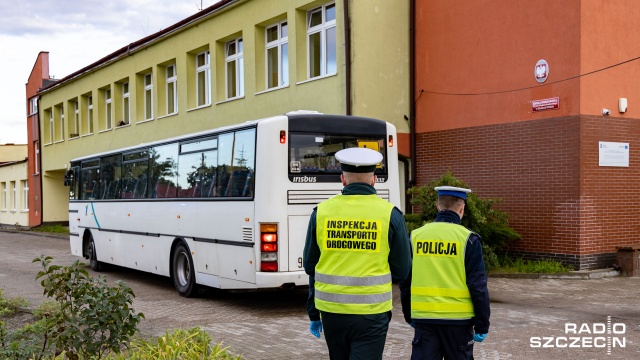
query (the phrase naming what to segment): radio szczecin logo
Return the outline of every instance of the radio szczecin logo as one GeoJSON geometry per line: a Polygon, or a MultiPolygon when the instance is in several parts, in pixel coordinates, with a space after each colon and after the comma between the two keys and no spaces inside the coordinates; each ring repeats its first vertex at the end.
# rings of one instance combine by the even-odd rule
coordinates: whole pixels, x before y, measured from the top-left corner
{"type": "Polygon", "coordinates": [[[611,316],[607,316],[607,322],[590,324],[586,323],[579,324],[575,323],[565,323],[564,330],[564,336],[538,336],[530,337],[530,347],[537,348],[606,348],[609,356],[613,348],[626,348],[626,324],[622,323],[611,323],[611,316]]]}

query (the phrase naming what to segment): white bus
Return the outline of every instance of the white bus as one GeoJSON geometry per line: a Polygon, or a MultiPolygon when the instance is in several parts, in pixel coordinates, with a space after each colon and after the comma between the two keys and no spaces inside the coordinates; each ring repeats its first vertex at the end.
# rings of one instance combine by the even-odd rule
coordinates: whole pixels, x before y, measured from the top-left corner
{"type": "Polygon", "coordinates": [[[385,158],[376,170],[378,195],[399,207],[400,203],[396,130],[392,124],[374,119],[299,111],[283,115],[73,159],[65,180],[70,187],[69,223],[71,253],[76,256],[87,258],[92,269],[98,270],[106,263],[171,277],[180,296],[194,296],[198,285],[226,289],[249,289],[289,287],[308,285],[308,278],[303,269],[302,258],[309,216],[318,203],[340,192],[342,188],[339,166],[333,155],[340,149],[351,147],[369,147],[381,152],[385,158]]]}

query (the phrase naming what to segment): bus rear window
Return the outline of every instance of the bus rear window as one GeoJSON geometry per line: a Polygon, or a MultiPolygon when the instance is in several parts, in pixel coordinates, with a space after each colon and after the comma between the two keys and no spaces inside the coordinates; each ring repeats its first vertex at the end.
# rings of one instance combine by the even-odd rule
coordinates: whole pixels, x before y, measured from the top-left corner
{"type": "Polygon", "coordinates": [[[290,178],[302,175],[313,176],[319,181],[340,181],[338,176],[341,172],[339,163],[334,156],[337,151],[347,148],[356,147],[366,147],[380,152],[383,156],[383,161],[377,166],[376,173],[378,177],[386,178],[387,173],[386,160],[386,152],[384,136],[375,137],[369,136],[368,137],[317,133],[305,133],[293,132],[289,134],[290,138],[289,159],[289,172],[290,178]]]}

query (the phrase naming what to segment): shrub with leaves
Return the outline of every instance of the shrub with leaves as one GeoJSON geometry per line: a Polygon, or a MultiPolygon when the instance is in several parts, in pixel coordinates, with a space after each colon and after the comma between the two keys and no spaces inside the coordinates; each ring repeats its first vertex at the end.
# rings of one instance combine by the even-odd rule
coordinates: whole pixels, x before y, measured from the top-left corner
{"type": "MultiPolygon", "coordinates": [[[[462,221],[462,225],[476,232],[482,237],[483,243],[493,250],[503,249],[510,242],[520,239],[520,235],[508,225],[508,214],[493,207],[501,201],[494,198],[482,199],[472,192],[467,195],[465,212],[462,221]]],[[[408,193],[412,195],[411,204],[420,207],[422,224],[434,220],[438,212],[436,207],[437,193],[434,188],[438,186],[451,186],[469,188],[464,182],[454,177],[451,172],[447,172],[438,179],[432,181],[424,186],[409,188],[408,193]]],[[[493,251],[483,250],[487,269],[498,263],[493,251]]],[[[408,219],[408,227],[417,227],[416,217],[408,219]]]]}
{"type": "Polygon", "coordinates": [[[153,340],[138,339],[132,342],[129,350],[121,354],[109,356],[109,359],[126,360],[187,359],[212,360],[240,360],[242,356],[236,356],[229,353],[228,348],[220,346],[222,344],[214,344],[210,335],[198,328],[194,328],[187,330],[179,329],[153,340]]]}
{"type": "Polygon", "coordinates": [[[76,261],[70,266],[51,265],[52,257],[43,255],[32,262],[41,262],[43,270],[38,272],[36,279],[40,279],[46,295],[60,305],[59,311],[52,311],[44,318],[48,336],[57,353],[64,352],[69,359],[99,359],[109,352],[117,353],[127,346],[131,337],[137,332],[137,324],[145,316],[141,313],[136,314],[131,306],[135,295],[130,287],[118,280],[116,286],[110,287],[104,275],[97,278],[90,277],[80,261],[76,261]]]}

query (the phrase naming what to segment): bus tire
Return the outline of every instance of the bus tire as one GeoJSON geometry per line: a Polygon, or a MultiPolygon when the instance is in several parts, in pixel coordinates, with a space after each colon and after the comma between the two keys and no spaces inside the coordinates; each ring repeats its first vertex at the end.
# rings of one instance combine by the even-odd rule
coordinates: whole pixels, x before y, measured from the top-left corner
{"type": "Polygon", "coordinates": [[[97,256],[95,244],[92,234],[89,234],[88,242],[86,251],[87,257],[89,260],[89,265],[92,270],[97,271],[101,271],[103,268],[102,263],[97,260],[97,256]]]}
{"type": "Polygon", "coordinates": [[[189,250],[186,244],[181,241],[174,249],[172,259],[171,271],[174,284],[180,295],[184,297],[192,297],[196,295],[197,291],[197,287],[195,283],[195,273],[192,258],[189,250]]]}

